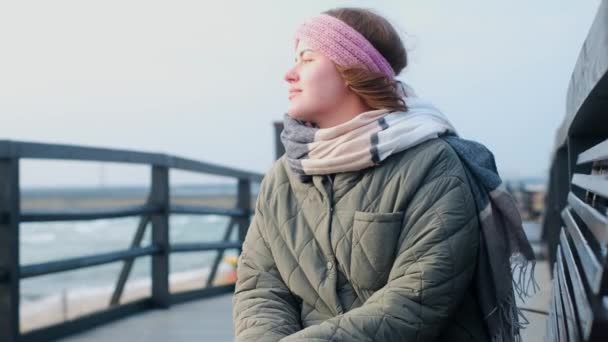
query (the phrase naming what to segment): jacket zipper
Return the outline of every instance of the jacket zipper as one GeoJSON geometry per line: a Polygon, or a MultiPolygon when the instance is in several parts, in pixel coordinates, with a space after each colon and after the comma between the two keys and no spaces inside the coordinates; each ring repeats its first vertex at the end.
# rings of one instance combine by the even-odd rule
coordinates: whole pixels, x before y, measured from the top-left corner
{"type": "MultiPolygon", "coordinates": [[[[328,227],[330,246],[331,249],[332,224],[334,208],[334,204],[333,202],[334,198],[333,187],[333,181],[331,175],[327,175],[329,183],[328,199],[329,203],[328,227]]],[[[330,260],[327,265],[329,270],[337,279],[338,273],[337,264],[337,260],[332,250],[332,255],[330,260]]],[[[343,310],[342,306],[338,303],[336,310],[338,314],[343,314],[343,310]]]]}
{"type": "MultiPolygon", "coordinates": [[[[326,176],[328,180],[329,188],[327,192],[328,198],[328,211],[329,209],[328,218],[328,230],[330,245],[330,249],[331,247],[332,226],[333,214],[334,210],[333,197],[333,181],[330,175],[326,176]]],[[[332,251],[332,255],[333,257],[333,253],[332,251]]]]}
{"type": "Polygon", "coordinates": [[[329,181],[329,185],[330,185],[328,194],[329,196],[329,206],[330,214],[333,213],[334,208],[333,207],[333,181],[331,175],[327,175],[327,177],[329,181]]]}

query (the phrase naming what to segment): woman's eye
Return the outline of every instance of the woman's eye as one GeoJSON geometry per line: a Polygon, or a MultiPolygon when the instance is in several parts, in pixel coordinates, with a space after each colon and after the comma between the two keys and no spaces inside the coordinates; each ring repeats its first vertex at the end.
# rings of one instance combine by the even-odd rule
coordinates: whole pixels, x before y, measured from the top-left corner
{"type": "Polygon", "coordinates": [[[308,63],[313,61],[313,59],[309,58],[306,59],[302,58],[300,60],[296,59],[295,62],[296,64],[303,63],[308,63]]]}

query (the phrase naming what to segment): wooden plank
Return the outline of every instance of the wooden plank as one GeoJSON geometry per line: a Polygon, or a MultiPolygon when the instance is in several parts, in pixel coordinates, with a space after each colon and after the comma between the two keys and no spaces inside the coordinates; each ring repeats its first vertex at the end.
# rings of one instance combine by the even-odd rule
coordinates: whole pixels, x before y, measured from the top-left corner
{"type": "Polygon", "coordinates": [[[578,255],[580,259],[584,274],[588,282],[593,293],[598,294],[600,287],[603,274],[603,267],[600,263],[581,232],[570,212],[568,207],[562,211],[562,216],[568,232],[573,241],[578,255]]]}
{"type": "MultiPolygon", "coordinates": [[[[559,290],[556,282],[552,282],[552,290],[551,301],[549,309],[549,318],[547,324],[548,329],[547,334],[548,338],[547,341],[550,342],[558,341],[559,339],[558,327],[557,318],[557,308],[556,304],[557,302],[557,298],[559,295],[559,290]]],[[[557,269],[555,266],[553,269],[553,279],[557,278],[556,277],[556,273],[557,269]]]]}
{"type": "Polygon", "coordinates": [[[89,330],[95,327],[115,321],[141,312],[152,308],[152,304],[151,299],[147,298],[141,300],[118,306],[99,312],[94,313],[55,325],[35,330],[24,334],[20,341],[27,342],[48,341],[53,340],[73,334],[89,330]]]}
{"type": "Polygon", "coordinates": [[[150,255],[153,255],[159,252],[159,248],[152,246],[136,248],[107,253],[104,253],[81,257],[72,258],[42,263],[21,266],[21,279],[61,272],[101,265],[124,260],[126,259],[150,255]]]}
{"type": "MultiPolygon", "coordinates": [[[[220,291],[214,286],[215,293],[207,291],[208,296],[187,298],[183,301],[172,301],[172,306],[170,310],[150,310],[121,321],[89,330],[75,336],[61,339],[62,342],[111,342],[115,341],[176,342],[187,341],[220,342],[235,341],[232,312],[233,308],[231,295],[234,291],[234,286],[224,288],[220,291]],[[206,298],[202,300],[195,300],[198,298],[206,298]]],[[[177,299],[181,293],[171,296],[177,299]]]]}
{"type": "Polygon", "coordinates": [[[579,316],[580,329],[582,333],[583,339],[587,339],[589,336],[593,322],[593,315],[583,282],[575,262],[570,244],[566,235],[565,230],[562,229],[560,236],[560,240],[562,255],[565,261],[564,268],[567,272],[566,278],[570,279],[572,284],[576,310],[579,316]]]}
{"type": "Polygon", "coordinates": [[[564,314],[567,325],[568,337],[568,341],[576,341],[580,340],[579,324],[575,312],[574,305],[572,301],[572,296],[566,281],[565,274],[561,252],[558,252],[556,266],[557,264],[557,272],[552,281],[556,283],[560,290],[561,299],[564,306],[564,314]]]}
{"type": "Polygon", "coordinates": [[[597,144],[599,139],[593,136],[582,135],[584,136],[569,136],[567,140],[568,156],[568,165],[569,179],[570,181],[575,173],[584,174],[591,174],[592,169],[592,165],[590,164],[577,165],[577,160],[581,153],[582,153],[591,147],[597,144]]]}
{"type": "Polygon", "coordinates": [[[139,205],[116,209],[92,210],[66,211],[27,211],[23,212],[20,218],[21,222],[45,222],[68,221],[79,221],[105,219],[117,218],[152,214],[158,212],[160,208],[149,205],[139,205]]]}
{"type": "Polygon", "coordinates": [[[559,282],[555,282],[556,296],[555,304],[558,335],[559,336],[558,341],[569,341],[567,334],[566,323],[564,311],[564,306],[562,298],[563,298],[562,290],[559,284],[559,282]]]}
{"type": "Polygon", "coordinates": [[[146,164],[158,164],[163,165],[167,164],[167,159],[166,155],[155,153],[137,152],[137,151],[90,147],[62,144],[51,144],[27,142],[0,140],[0,157],[4,157],[34,159],[52,159],[82,161],[91,161],[146,164]]]}
{"type": "Polygon", "coordinates": [[[171,205],[171,213],[174,214],[202,215],[215,215],[222,216],[239,217],[246,216],[247,212],[242,209],[238,208],[220,208],[197,206],[171,205]]]}
{"type": "MultiPolygon", "coordinates": [[[[555,341],[556,328],[555,325],[555,306],[556,286],[556,282],[552,281],[551,284],[551,293],[549,307],[548,306],[549,313],[546,325],[545,342],[550,342],[555,341]]],[[[552,279],[556,279],[556,273],[557,267],[553,267],[553,275],[552,279]]]]}
{"type": "Polygon", "coordinates": [[[595,209],[584,202],[573,193],[569,193],[568,198],[568,203],[571,207],[582,220],[593,235],[605,251],[605,248],[608,243],[608,218],[595,209]]]}
{"type": "Polygon", "coordinates": [[[579,165],[584,163],[588,163],[597,161],[608,160],[608,139],[601,143],[596,145],[580,154],[578,157],[577,164],[579,165]]]}
{"type": "Polygon", "coordinates": [[[604,176],[596,175],[574,174],[572,178],[572,184],[573,184],[581,188],[594,193],[601,196],[608,198],[608,179],[604,176]]]}
{"type": "Polygon", "coordinates": [[[191,252],[212,251],[222,251],[228,249],[238,249],[242,247],[242,242],[238,241],[234,242],[227,242],[221,241],[219,242],[190,243],[172,244],[170,251],[177,253],[191,252]]]}
{"type": "Polygon", "coordinates": [[[151,153],[134,151],[60,144],[49,144],[3,140],[0,140],[0,158],[50,159],[55,160],[88,161],[142,164],[147,164],[221,176],[248,179],[259,183],[263,179],[263,174],[213,164],[175,156],[157,153],[151,153]]]}

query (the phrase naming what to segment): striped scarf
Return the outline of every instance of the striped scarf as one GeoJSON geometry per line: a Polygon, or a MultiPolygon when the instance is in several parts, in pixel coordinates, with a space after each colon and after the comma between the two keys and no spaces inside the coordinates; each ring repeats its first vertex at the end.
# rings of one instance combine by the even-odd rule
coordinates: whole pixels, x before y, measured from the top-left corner
{"type": "Polygon", "coordinates": [[[281,136],[288,158],[289,165],[294,172],[303,175],[312,175],[329,174],[359,170],[376,165],[391,155],[409,148],[432,138],[437,138],[439,134],[447,132],[456,132],[452,126],[444,116],[429,103],[422,100],[417,99],[407,102],[408,112],[391,112],[383,109],[364,112],[349,121],[334,127],[321,129],[305,125],[286,114],[284,121],[284,129],[281,136]]]}

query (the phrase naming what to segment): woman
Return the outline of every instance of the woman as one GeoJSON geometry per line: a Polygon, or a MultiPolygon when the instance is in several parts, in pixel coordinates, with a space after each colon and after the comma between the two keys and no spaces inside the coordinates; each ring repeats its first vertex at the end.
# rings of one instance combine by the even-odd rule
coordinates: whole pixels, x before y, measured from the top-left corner
{"type": "MultiPolygon", "coordinates": [[[[287,153],[276,162],[262,183],[253,218],[239,260],[234,305],[234,322],[237,341],[512,341],[519,338],[518,310],[515,306],[509,258],[513,255],[521,255],[519,266],[524,267],[534,256],[522,230],[520,218],[511,198],[502,190],[491,153],[481,145],[458,138],[453,127],[435,107],[415,96],[412,90],[402,86],[395,78],[407,65],[407,55],[398,34],[385,19],[368,10],[344,8],[328,11],[303,23],[296,32],[296,63],[284,76],[289,85],[290,104],[281,136],[287,153]]],[[[517,292],[526,292],[525,283],[515,285],[517,292]]]]}

